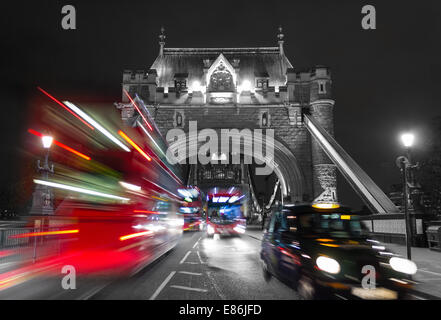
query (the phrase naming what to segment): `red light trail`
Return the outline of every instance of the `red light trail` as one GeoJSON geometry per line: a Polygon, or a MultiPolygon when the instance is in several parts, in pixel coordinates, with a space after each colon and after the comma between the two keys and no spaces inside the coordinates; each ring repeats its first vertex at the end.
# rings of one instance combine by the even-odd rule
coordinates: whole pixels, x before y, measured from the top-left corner
{"type": "Polygon", "coordinates": [[[39,236],[48,235],[53,235],[68,234],[79,233],[79,230],[77,229],[73,230],[64,230],[56,231],[38,232],[26,233],[10,236],[10,238],[22,238],[39,236]]]}
{"type": "Polygon", "coordinates": [[[92,130],[94,130],[94,128],[84,120],[77,115],[61,102],[44,90],[42,88],[38,87],[36,88],[43,93],[55,102],[61,106],[87,126],[92,130]]]}
{"type": "Polygon", "coordinates": [[[159,212],[144,210],[135,210],[132,212],[136,213],[140,213],[155,214],[160,214],[159,212]]]}
{"type": "Polygon", "coordinates": [[[135,234],[130,234],[123,236],[119,237],[120,241],[122,241],[133,238],[142,236],[147,235],[152,233],[152,231],[143,231],[145,232],[133,233],[135,234]]]}
{"type": "MultiPolygon", "coordinates": [[[[58,141],[54,140],[53,139],[53,143],[77,155],[86,160],[90,160],[92,159],[88,156],[81,153],[58,141]]],[[[39,137],[41,137],[44,135],[32,129],[28,129],[28,132],[35,135],[39,137]]]]}
{"type": "Polygon", "coordinates": [[[137,144],[128,137],[125,133],[120,130],[117,132],[131,145],[143,156],[149,161],[151,161],[151,157],[148,156],[137,144]]]}
{"type": "Polygon", "coordinates": [[[134,106],[135,108],[141,116],[142,117],[144,121],[147,125],[150,130],[150,131],[154,131],[153,130],[151,126],[146,119],[143,114],[138,107],[134,101],[125,89],[123,89],[124,92],[134,106]]]}

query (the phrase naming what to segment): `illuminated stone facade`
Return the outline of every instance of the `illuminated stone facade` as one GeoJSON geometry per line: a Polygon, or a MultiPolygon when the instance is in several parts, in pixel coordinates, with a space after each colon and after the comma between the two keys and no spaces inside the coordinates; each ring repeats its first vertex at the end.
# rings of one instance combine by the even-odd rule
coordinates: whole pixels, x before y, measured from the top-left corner
{"type": "MultiPolygon", "coordinates": [[[[160,37],[160,48],[158,56],[149,69],[124,72],[122,87],[132,96],[137,96],[144,101],[150,114],[164,137],[169,129],[180,128],[187,132],[190,121],[197,121],[199,130],[210,128],[217,130],[225,128],[273,129],[277,145],[275,153],[275,161],[278,167],[277,174],[286,191],[289,201],[310,201],[318,197],[328,200],[336,200],[336,168],[312,138],[303,124],[303,113],[310,113],[333,135],[333,110],[334,104],[331,93],[331,76],[328,67],[317,66],[307,71],[297,71],[284,54],[284,36],[280,27],[275,47],[229,48],[165,48],[165,36],[162,29],[160,37]]],[[[137,114],[123,91],[121,103],[115,105],[121,110],[122,118],[130,125],[136,125],[137,114]]]]}

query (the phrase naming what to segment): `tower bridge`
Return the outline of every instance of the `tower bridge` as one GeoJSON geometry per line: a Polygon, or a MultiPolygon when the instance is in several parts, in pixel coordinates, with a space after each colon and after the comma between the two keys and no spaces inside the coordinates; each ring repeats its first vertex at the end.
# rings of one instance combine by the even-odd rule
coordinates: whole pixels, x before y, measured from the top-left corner
{"type": "MultiPolygon", "coordinates": [[[[316,66],[307,71],[297,71],[286,55],[284,48],[284,35],[280,27],[277,36],[277,46],[271,47],[227,48],[166,48],[164,29],[161,29],[158,57],[147,70],[124,71],[122,87],[122,101],[116,104],[126,125],[138,126],[140,114],[136,111],[126,92],[143,106],[142,113],[153,121],[164,138],[172,130],[182,130],[186,137],[181,143],[187,146],[186,151],[194,144],[199,148],[205,140],[198,139],[198,135],[190,135],[191,123],[197,123],[198,133],[210,128],[218,133],[227,129],[273,131],[274,137],[270,147],[274,150],[271,168],[276,176],[280,190],[278,194],[282,201],[297,202],[305,201],[326,202],[337,202],[337,168],[374,213],[399,212],[396,207],[334,139],[334,114],[335,102],[332,96],[332,81],[330,69],[324,66],[316,66]]],[[[239,185],[247,193],[250,204],[255,203],[256,195],[249,193],[259,187],[250,185],[254,179],[250,179],[250,166],[244,162],[246,140],[240,139],[241,162],[233,165],[229,160],[234,154],[211,154],[211,162],[203,165],[197,160],[181,162],[186,164],[186,183],[206,187],[239,185]]],[[[264,157],[256,161],[269,162],[264,157]]],[[[188,152],[186,158],[192,158],[188,152]]]]}

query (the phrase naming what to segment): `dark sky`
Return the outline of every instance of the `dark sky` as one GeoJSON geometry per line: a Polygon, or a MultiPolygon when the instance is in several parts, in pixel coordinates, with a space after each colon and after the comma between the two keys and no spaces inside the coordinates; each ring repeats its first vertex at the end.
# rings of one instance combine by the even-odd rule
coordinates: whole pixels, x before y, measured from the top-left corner
{"type": "MultiPolygon", "coordinates": [[[[378,1],[294,1],[225,1],[59,1],[17,1],[2,10],[2,76],[3,84],[1,125],[1,184],[5,185],[15,178],[17,151],[25,129],[26,109],[31,98],[39,94],[34,87],[38,85],[60,96],[98,96],[112,102],[120,100],[122,69],[148,68],[158,55],[158,35],[161,24],[166,28],[166,47],[236,47],[276,45],[276,29],[279,24],[283,24],[285,36],[285,52],[295,69],[306,69],[318,64],[329,66],[332,71],[335,105],[335,136],[340,143],[378,184],[387,190],[392,183],[399,182],[399,171],[393,163],[401,151],[397,137],[402,130],[413,129],[417,135],[416,153],[424,149],[425,127],[432,117],[441,114],[438,98],[441,91],[441,4],[437,1],[378,1]],[[61,7],[71,3],[77,8],[77,30],[64,31],[61,27],[61,7]],[[366,31],[361,28],[361,7],[366,4],[374,4],[377,12],[377,29],[366,31]]],[[[359,200],[343,181],[339,187],[340,196],[345,203],[358,204],[359,200]]]]}

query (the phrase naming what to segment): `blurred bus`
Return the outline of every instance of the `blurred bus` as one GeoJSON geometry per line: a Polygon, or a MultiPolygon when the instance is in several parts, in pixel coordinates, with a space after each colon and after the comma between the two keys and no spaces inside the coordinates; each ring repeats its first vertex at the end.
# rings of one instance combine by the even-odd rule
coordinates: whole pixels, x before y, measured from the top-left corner
{"type": "Polygon", "coordinates": [[[207,224],[206,228],[208,237],[216,234],[221,235],[239,235],[245,233],[246,225],[246,221],[243,215],[243,206],[246,205],[245,196],[240,194],[240,190],[233,194],[221,191],[223,190],[217,191],[215,187],[216,191],[208,194],[207,199],[207,224]]]}

